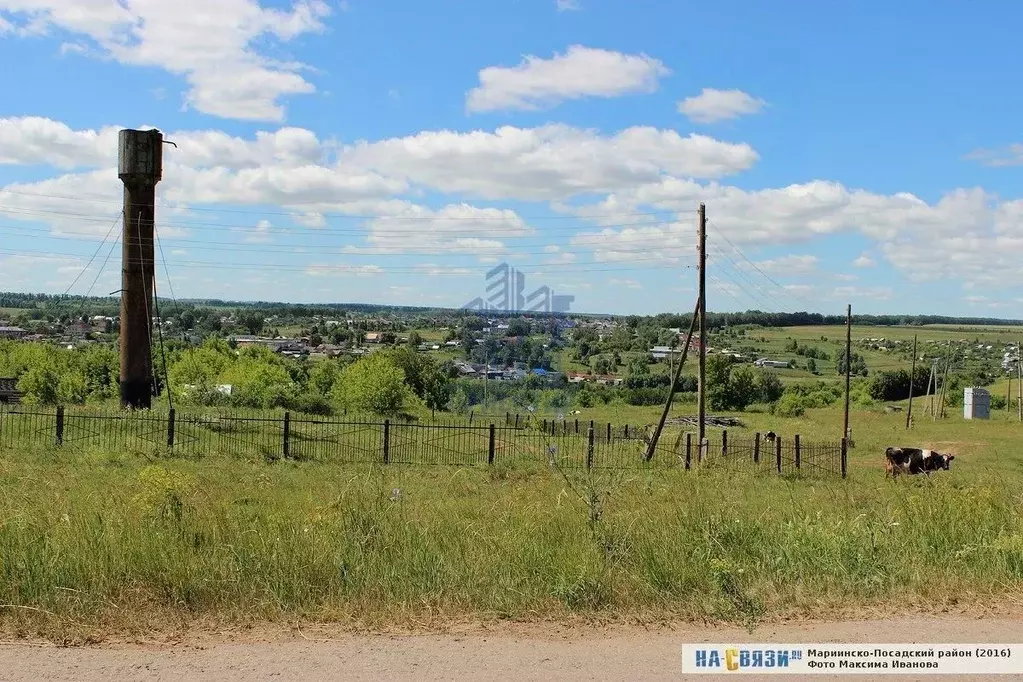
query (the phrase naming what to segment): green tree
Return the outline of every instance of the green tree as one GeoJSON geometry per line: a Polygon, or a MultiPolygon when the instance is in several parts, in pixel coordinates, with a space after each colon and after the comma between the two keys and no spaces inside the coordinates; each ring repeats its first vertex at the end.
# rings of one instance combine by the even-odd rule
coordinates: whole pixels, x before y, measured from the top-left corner
{"type": "Polygon", "coordinates": [[[265,323],[265,318],[262,312],[258,311],[247,311],[240,314],[238,317],[239,324],[246,329],[252,334],[257,335],[262,331],[265,323]]]}
{"type": "Polygon", "coordinates": [[[18,390],[23,393],[26,402],[37,404],[57,404],[59,399],[59,376],[52,368],[37,366],[28,369],[20,378],[17,384],[18,390]]]}
{"type": "Polygon", "coordinates": [[[417,331],[413,330],[408,337],[407,345],[413,350],[417,349],[423,342],[421,335],[417,331]]]}
{"type": "Polygon", "coordinates": [[[414,394],[405,382],[404,372],[387,353],[376,352],[362,358],[344,369],[334,387],[334,398],[349,411],[363,411],[383,415],[392,415],[408,411],[415,405],[414,394]]]}
{"type": "Polygon", "coordinates": [[[807,361],[807,370],[813,374],[817,374],[818,371],[816,362],[814,358],[809,358],[807,361]]]}

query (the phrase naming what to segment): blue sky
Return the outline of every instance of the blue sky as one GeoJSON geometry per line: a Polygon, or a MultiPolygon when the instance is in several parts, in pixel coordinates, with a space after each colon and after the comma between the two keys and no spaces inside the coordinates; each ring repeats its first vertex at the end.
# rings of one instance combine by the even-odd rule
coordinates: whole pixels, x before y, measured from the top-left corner
{"type": "Polygon", "coordinates": [[[156,126],[179,147],[166,149],[164,179],[158,187],[159,289],[183,297],[458,306],[485,292],[484,272],[503,261],[525,273],[527,291],[544,284],[575,297],[572,310],[623,313],[689,310],[694,301],[696,209],[705,201],[710,225],[708,306],[715,310],[793,310],[926,313],[1023,317],[1023,248],[1023,92],[1014,86],[1023,51],[1015,36],[1023,8],[1010,2],[704,3],[537,0],[470,2],[187,0],[0,0],[0,64],[0,119],[0,289],[105,294],[118,285],[120,185],[115,173],[118,128],[156,126]]]}

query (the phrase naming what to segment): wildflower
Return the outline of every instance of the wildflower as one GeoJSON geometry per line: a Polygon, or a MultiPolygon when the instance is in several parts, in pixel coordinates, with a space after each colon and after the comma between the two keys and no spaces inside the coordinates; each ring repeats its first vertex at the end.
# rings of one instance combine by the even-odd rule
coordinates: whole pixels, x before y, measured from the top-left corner
{"type": "Polygon", "coordinates": [[[400,501],[402,492],[400,488],[394,488],[391,495],[390,500],[393,501],[400,501]]]}

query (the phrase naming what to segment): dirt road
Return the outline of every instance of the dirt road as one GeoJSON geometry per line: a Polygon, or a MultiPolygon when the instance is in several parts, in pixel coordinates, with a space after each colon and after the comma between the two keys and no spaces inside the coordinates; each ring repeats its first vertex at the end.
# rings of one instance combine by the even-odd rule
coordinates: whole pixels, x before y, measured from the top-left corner
{"type": "MultiPolygon", "coordinates": [[[[649,629],[632,626],[597,628],[511,625],[456,634],[398,636],[382,635],[336,635],[328,640],[323,632],[206,637],[171,645],[112,645],[83,648],[61,648],[23,643],[0,644],[0,681],[14,681],[203,680],[231,682],[243,680],[456,680],[460,682],[502,680],[680,680],[678,645],[685,642],[741,641],[784,642],[1017,642],[1023,640],[1023,620],[916,617],[876,621],[822,622],[764,626],[752,635],[741,629],[684,625],[649,629]]],[[[908,680],[913,676],[898,676],[889,679],[908,680]]],[[[771,675],[773,681],[792,677],[771,675]]]]}

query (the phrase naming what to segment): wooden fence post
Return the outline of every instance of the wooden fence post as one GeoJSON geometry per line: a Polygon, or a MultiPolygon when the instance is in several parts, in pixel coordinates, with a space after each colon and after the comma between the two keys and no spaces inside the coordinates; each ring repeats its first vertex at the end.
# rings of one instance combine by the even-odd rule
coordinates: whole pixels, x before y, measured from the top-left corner
{"type": "Polygon", "coordinates": [[[589,426],[587,437],[588,441],[587,443],[586,468],[588,469],[592,468],[594,452],[594,436],[595,434],[593,426],[589,426]]]}
{"type": "Polygon", "coordinates": [[[846,478],[847,472],[847,439],[843,438],[841,441],[841,454],[840,459],[841,473],[842,479],[846,478]]]}
{"type": "Polygon", "coordinates": [[[506,412],[506,417],[505,424],[507,427],[510,423],[510,413],[508,412],[506,412]]]}
{"type": "Polygon", "coordinates": [[[495,460],[495,426],[492,422],[489,427],[488,461],[488,465],[493,465],[495,460]]]}
{"type": "Polygon", "coordinates": [[[699,465],[703,461],[709,453],[709,441],[705,436],[699,444],[698,455],[697,461],[699,465]]]}
{"type": "Polygon", "coordinates": [[[611,423],[607,423],[607,439],[608,443],[610,443],[612,439],[612,427],[611,423]]]}
{"type": "Polygon", "coordinates": [[[795,434],[794,439],[794,459],[795,467],[798,471],[801,466],[801,457],[800,438],[799,434],[795,434]]]}
{"type": "Polygon", "coordinates": [[[542,432],[545,433],[547,432],[547,420],[546,417],[543,421],[543,427],[542,432]]]}
{"type": "Polygon", "coordinates": [[[284,458],[290,458],[290,412],[286,411],[284,414],[283,429],[283,443],[282,452],[284,458]]]}
{"type": "Polygon", "coordinates": [[[514,423],[514,428],[517,429],[519,428],[519,419],[520,415],[516,412],[514,423]]]}
{"type": "Polygon", "coordinates": [[[721,453],[723,457],[727,456],[727,450],[728,452],[727,443],[727,430],[722,429],[722,438],[721,453]]]}
{"type": "Polygon", "coordinates": [[[56,445],[60,446],[63,443],[65,418],[63,406],[58,406],[56,412],[56,426],[55,437],[56,445]]]}
{"type": "Polygon", "coordinates": [[[692,432],[686,432],[685,437],[685,470],[691,470],[692,454],[692,432]]]}
{"type": "Polygon", "coordinates": [[[470,411],[469,420],[469,425],[471,425],[473,421],[474,411],[470,411]]]}
{"type": "Polygon", "coordinates": [[[575,420],[575,433],[578,434],[579,434],[579,421],[577,417],[575,420]]]}
{"type": "Polygon", "coordinates": [[[753,462],[758,465],[760,457],[760,452],[761,436],[760,432],[757,432],[756,431],[754,441],[753,462]]]}
{"type": "Polygon", "coordinates": [[[778,474],[782,473],[783,466],[782,463],[782,440],[781,436],[776,436],[775,440],[776,460],[776,467],[778,474]]]}
{"type": "Polygon", "coordinates": [[[624,437],[627,441],[629,438],[629,425],[627,422],[624,427],[624,437]]]}
{"type": "Polygon", "coordinates": [[[390,463],[390,445],[389,441],[390,429],[390,420],[385,418],[383,434],[383,462],[385,465],[390,463]]]}
{"type": "Polygon", "coordinates": [[[167,444],[169,448],[174,446],[175,426],[175,420],[176,412],[174,408],[170,408],[168,412],[167,444]]]}

